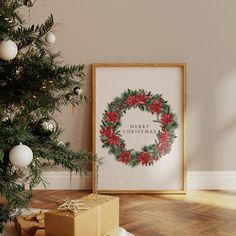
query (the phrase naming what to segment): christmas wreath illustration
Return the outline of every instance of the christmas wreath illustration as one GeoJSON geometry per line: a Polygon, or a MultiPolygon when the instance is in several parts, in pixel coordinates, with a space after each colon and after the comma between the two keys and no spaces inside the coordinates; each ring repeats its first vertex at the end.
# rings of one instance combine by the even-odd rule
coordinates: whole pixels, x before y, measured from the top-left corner
{"type": "Polygon", "coordinates": [[[102,147],[108,149],[110,154],[114,155],[116,160],[132,167],[140,165],[144,166],[148,166],[152,165],[162,157],[171,151],[171,146],[176,137],[174,132],[178,125],[177,116],[172,111],[170,105],[162,97],[162,95],[156,94],[155,95],[142,89],[136,90],[129,90],[123,92],[120,97],[116,97],[112,102],[108,104],[108,109],[104,111],[103,116],[100,133],[100,138],[102,143],[102,147]],[[156,120],[152,121],[160,124],[160,129],[157,133],[157,138],[153,144],[143,146],[140,151],[132,149],[127,149],[125,141],[122,137],[121,133],[119,129],[122,126],[121,119],[130,109],[140,109],[141,111],[151,113],[152,115],[156,115],[156,120]]]}

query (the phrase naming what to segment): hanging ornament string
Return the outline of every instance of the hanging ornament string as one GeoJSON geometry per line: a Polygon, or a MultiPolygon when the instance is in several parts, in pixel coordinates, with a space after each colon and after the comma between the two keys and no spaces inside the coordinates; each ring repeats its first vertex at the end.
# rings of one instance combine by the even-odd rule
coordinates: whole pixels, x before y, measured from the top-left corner
{"type": "Polygon", "coordinates": [[[31,7],[35,5],[36,1],[37,0],[24,0],[24,2],[23,2],[26,7],[27,5],[28,9],[28,23],[30,27],[31,21],[31,7]]]}
{"type": "Polygon", "coordinates": [[[31,10],[32,9],[28,8],[28,24],[30,27],[31,23],[31,10]]]}
{"type": "Polygon", "coordinates": [[[29,8],[35,5],[36,1],[37,0],[24,0],[24,2],[23,2],[25,6],[29,7],[29,8]]]}

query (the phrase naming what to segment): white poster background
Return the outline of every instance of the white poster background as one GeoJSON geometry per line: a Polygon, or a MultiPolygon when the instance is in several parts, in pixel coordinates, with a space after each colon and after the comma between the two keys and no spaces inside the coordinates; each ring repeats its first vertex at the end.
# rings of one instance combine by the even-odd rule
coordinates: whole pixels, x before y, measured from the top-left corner
{"type": "MultiPolygon", "coordinates": [[[[96,67],[96,146],[96,152],[99,157],[104,157],[103,164],[99,167],[98,180],[98,190],[183,190],[183,146],[182,107],[183,103],[182,98],[182,69],[179,67],[96,67]],[[152,92],[153,95],[158,94],[162,94],[163,99],[166,100],[178,118],[179,126],[175,131],[177,137],[172,145],[170,153],[164,156],[152,166],[143,166],[141,165],[133,167],[124,164],[116,160],[114,155],[109,154],[107,148],[102,148],[102,143],[99,136],[100,127],[103,113],[107,109],[107,105],[113,101],[115,97],[120,97],[123,92],[128,89],[133,90],[143,89],[152,92]]],[[[155,116],[150,113],[140,111],[138,108],[134,109],[132,107],[123,117],[121,130],[129,128],[130,124],[146,124],[150,125],[151,129],[160,129],[158,123],[154,123],[155,116]]],[[[121,134],[124,139],[128,148],[133,148],[140,151],[142,146],[155,143],[156,134],[121,134]]]]}

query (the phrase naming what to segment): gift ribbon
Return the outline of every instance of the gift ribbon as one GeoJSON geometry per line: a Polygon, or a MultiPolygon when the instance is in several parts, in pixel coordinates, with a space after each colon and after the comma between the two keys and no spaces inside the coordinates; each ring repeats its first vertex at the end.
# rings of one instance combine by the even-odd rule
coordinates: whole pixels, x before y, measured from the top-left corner
{"type": "Polygon", "coordinates": [[[67,210],[73,213],[73,214],[77,214],[79,210],[87,210],[91,208],[85,204],[84,201],[80,200],[66,200],[63,204],[58,207],[58,210],[61,210],[66,211],[67,210]]]}

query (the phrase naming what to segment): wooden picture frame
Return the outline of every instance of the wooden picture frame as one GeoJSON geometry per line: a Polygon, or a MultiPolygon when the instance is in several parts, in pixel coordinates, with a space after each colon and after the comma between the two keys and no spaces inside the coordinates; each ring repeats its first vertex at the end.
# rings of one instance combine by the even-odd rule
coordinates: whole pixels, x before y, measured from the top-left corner
{"type": "Polygon", "coordinates": [[[98,168],[94,163],[93,168],[93,192],[106,193],[117,193],[168,194],[172,193],[177,194],[182,194],[186,193],[186,143],[185,139],[186,115],[186,64],[182,63],[119,63],[115,64],[109,63],[101,63],[92,65],[93,74],[92,87],[92,103],[93,117],[92,122],[93,150],[99,157],[103,157],[103,164],[98,168]]]}

